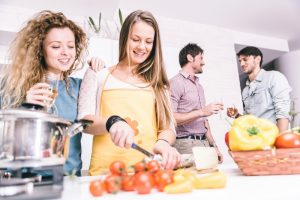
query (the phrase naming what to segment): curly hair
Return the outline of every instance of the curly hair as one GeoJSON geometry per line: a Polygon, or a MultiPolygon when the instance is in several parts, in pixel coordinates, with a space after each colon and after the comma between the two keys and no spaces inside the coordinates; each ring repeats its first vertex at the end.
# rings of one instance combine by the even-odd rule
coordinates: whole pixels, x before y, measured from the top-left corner
{"type": "Polygon", "coordinates": [[[47,71],[47,66],[44,59],[43,50],[43,42],[48,32],[53,28],[69,28],[73,33],[75,37],[76,54],[75,61],[68,71],[63,72],[63,78],[66,82],[66,88],[70,87],[67,78],[73,71],[77,70],[79,65],[83,65],[86,51],[85,50],[87,46],[87,38],[85,32],[77,25],[72,21],[66,18],[63,13],[56,13],[46,10],[40,12],[30,20],[27,23],[17,34],[15,38],[12,42],[9,51],[9,55],[11,63],[7,65],[4,71],[3,76],[1,79],[1,84],[0,95],[2,99],[2,108],[15,108],[20,106],[26,97],[26,92],[35,84],[41,81],[44,75],[47,71]]]}
{"type": "Polygon", "coordinates": [[[148,58],[142,63],[138,67],[134,73],[142,76],[146,81],[154,90],[156,102],[156,118],[159,132],[169,128],[170,125],[175,124],[175,120],[172,114],[170,103],[170,97],[168,91],[169,87],[169,83],[164,64],[163,59],[159,27],[157,22],[154,17],[151,13],[147,11],[137,10],[128,15],[123,24],[120,32],[119,49],[119,62],[125,59],[128,59],[130,64],[130,58],[128,55],[128,41],[132,28],[135,23],[140,21],[144,22],[149,25],[154,29],[155,33],[154,41],[152,50],[148,58]]]}

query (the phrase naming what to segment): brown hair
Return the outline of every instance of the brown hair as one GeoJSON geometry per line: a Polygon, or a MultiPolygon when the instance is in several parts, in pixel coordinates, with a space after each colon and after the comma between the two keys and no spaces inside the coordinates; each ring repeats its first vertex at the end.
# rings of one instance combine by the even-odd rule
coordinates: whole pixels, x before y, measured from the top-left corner
{"type": "Polygon", "coordinates": [[[72,72],[78,68],[78,64],[84,64],[83,55],[87,46],[87,40],[86,35],[83,30],[72,21],[66,18],[63,13],[56,13],[45,10],[38,13],[35,17],[28,21],[25,27],[18,32],[10,47],[10,58],[12,62],[8,65],[4,72],[4,75],[1,80],[1,87],[0,94],[2,98],[2,108],[11,108],[18,107],[25,100],[27,91],[35,84],[41,81],[44,75],[47,71],[47,67],[44,59],[43,50],[43,42],[48,32],[53,28],[68,28],[73,32],[75,37],[76,55],[75,61],[68,71],[63,72],[63,79],[66,81],[67,89],[69,85],[67,78],[72,72]]]}
{"type": "Polygon", "coordinates": [[[160,35],[158,24],[154,17],[150,12],[138,10],[131,13],[125,20],[122,26],[120,34],[119,45],[119,62],[125,59],[129,59],[128,50],[128,40],[134,24],[139,21],[145,22],[153,28],[155,32],[152,51],[151,51],[149,56],[144,62],[139,65],[134,73],[143,77],[146,81],[154,90],[156,101],[156,115],[157,121],[158,131],[162,131],[171,127],[169,126],[175,123],[172,113],[170,105],[170,96],[168,92],[169,87],[169,83],[164,64],[163,60],[161,44],[160,35]]]}

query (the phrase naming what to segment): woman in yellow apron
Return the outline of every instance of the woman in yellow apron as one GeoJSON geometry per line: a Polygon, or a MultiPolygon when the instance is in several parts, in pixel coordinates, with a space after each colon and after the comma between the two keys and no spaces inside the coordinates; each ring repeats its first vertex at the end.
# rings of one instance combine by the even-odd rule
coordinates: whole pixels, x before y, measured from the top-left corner
{"type": "Polygon", "coordinates": [[[115,65],[98,73],[88,70],[86,73],[82,83],[79,100],[79,119],[90,119],[94,121],[93,125],[88,128],[84,131],[94,135],[90,168],[89,171],[90,175],[97,175],[109,167],[110,163],[116,160],[122,160],[129,166],[141,160],[145,157],[140,153],[130,148],[131,144],[134,142],[147,149],[155,153],[161,154],[163,159],[162,165],[166,168],[174,168],[178,163],[180,159],[180,155],[175,148],[170,145],[175,142],[176,136],[174,125],[174,121],[170,107],[169,95],[167,91],[169,84],[165,70],[162,55],[159,29],[157,23],[152,14],[146,11],[135,11],[128,16],[124,22],[120,33],[119,50],[119,62],[115,65]]]}

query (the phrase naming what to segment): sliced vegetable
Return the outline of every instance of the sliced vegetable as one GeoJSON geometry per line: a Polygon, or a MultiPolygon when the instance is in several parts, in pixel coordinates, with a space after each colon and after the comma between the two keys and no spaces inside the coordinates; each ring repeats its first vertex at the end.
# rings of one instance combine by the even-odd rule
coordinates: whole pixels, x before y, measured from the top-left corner
{"type": "Polygon", "coordinates": [[[193,188],[192,182],[188,179],[184,179],[180,181],[175,181],[172,183],[168,185],[164,188],[164,192],[168,193],[169,194],[187,193],[192,192],[193,188]]]}
{"type": "Polygon", "coordinates": [[[220,188],[224,188],[226,185],[226,175],[222,172],[215,172],[201,177],[197,177],[194,183],[195,190],[196,189],[207,189],[220,188]]]}

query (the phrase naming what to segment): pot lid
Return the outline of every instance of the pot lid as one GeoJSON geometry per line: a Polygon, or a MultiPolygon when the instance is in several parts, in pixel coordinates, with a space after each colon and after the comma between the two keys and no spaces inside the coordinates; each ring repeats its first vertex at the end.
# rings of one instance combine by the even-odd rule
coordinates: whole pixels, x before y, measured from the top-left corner
{"type": "Polygon", "coordinates": [[[0,110],[0,120],[8,120],[27,119],[36,119],[49,122],[63,124],[67,125],[71,125],[71,122],[62,118],[57,117],[56,115],[50,114],[44,111],[38,110],[30,110],[22,108],[18,108],[20,109],[6,109],[0,110]]]}

